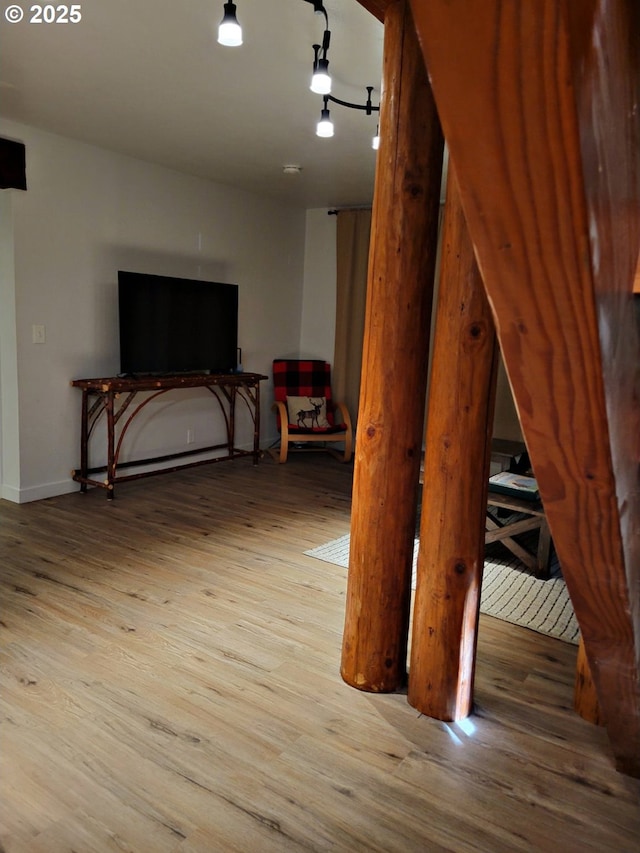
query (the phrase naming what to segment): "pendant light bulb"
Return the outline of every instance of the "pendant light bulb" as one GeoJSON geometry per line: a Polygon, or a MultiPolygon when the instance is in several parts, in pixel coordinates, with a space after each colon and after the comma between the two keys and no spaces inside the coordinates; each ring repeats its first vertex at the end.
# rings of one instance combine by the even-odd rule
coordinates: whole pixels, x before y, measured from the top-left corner
{"type": "Polygon", "coordinates": [[[311,91],[317,94],[324,95],[330,94],[332,81],[328,71],[328,67],[329,63],[327,59],[320,59],[317,61],[312,78],[310,87],[311,91]]]}
{"type": "Polygon", "coordinates": [[[218,32],[218,43],[224,46],[234,47],[242,45],[243,41],[242,34],[242,29],[236,17],[236,6],[234,2],[226,2],[224,5],[224,13],[223,18],[219,25],[218,32]]]}
{"type": "Polygon", "coordinates": [[[376,133],[372,139],[372,146],[373,150],[377,150],[379,149],[380,141],[379,130],[379,126],[377,126],[376,131],[376,133]]]}
{"type": "Polygon", "coordinates": [[[317,125],[317,129],[316,132],[317,136],[324,138],[329,138],[334,136],[334,126],[332,121],[331,121],[329,109],[325,108],[321,110],[321,118],[317,125]]]}

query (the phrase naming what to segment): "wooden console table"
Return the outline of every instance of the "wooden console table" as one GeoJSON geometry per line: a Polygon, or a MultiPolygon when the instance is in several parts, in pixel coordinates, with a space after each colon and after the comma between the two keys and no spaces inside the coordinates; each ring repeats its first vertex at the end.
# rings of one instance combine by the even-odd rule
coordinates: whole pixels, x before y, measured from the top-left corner
{"type": "Polygon", "coordinates": [[[75,379],[70,384],[82,390],[80,468],[72,471],[72,478],[81,484],[81,491],[86,491],[89,485],[107,489],[107,498],[112,499],[116,483],[201,465],[248,456],[253,457],[253,463],[257,465],[260,455],[259,444],[260,422],[260,382],[269,377],[254,373],[183,375],[156,377],[75,379]],[[138,413],[150,402],[159,396],[173,390],[206,388],[218,402],[226,428],[226,442],[146,459],[119,462],[123,441],[128,429],[138,413]],[[245,450],[235,447],[235,416],[237,399],[243,400],[250,414],[254,429],[253,450],[245,450]],[[89,467],[89,442],[96,425],[104,414],[106,418],[107,465],[98,467],[89,467]],[[119,469],[144,466],[217,450],[225,450],[224,454],[210,459],[194,461],[137,473],[119,474],[119,469]],[[152,392],[134,406],[134,402],[139,392],[152,392]],[[101,473],[105,475],[101,480],[94,476],[101,473]]]}

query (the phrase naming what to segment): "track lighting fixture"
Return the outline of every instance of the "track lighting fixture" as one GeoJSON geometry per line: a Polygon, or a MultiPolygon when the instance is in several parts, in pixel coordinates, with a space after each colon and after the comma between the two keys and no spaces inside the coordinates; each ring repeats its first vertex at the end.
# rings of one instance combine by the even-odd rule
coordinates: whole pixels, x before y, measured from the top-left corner
{"type": "Polygon", "coordinates": [[[236,16],[236,6],[234,2],[224,2],[224,13],[218,29],[218,42],[225,46],[233,47],[242,45],[243,41],[242,34],[242,30],[236,16]]]}
{"type": "Polygon", "coordinates": [[[314,55],[313,72],[310,88],[314,93],[325,95],[331,93],[331,78],[328,70],[329,62],[327,56],[330,43],[331,34],[328,28],[328,17],[326,11],[323,6],[322,11],[325,17],[325,29],[323,37],[322,45],[313,44],[314,55]]]}
{"type": "MultiPolygon", "coordinates": [[[[373,87],[366,87],[368,95],[365,104],[358,104],[342,100],[330,94],[324,96],[324,107],[321,113],[321,119],[317,126],[316,135],[326,137],[333,136],[333,125],[329,118],[328,101],[353,109],[364,110],[368,116],[375,112],[379,112],[379,106],[374,106],[371,99],[373,87]]],[[[377,128],[376,135],[372,143],[372,147],[377,150],[375,139],[379,137],[377,128]]]]}
{"type": "Polygon", "coordinates": [[[320,45],[314,44],[313,47],[315,54],[314,58],[313,71],[310,87],[311,91],[317,94],[325,95],[331,93],[331,78],[328,70],[329,62],[326,58],[326,51],[324,57],[319,57],[319,53],[321,49],[320,45]]]}
{"type": "MultiPolygon", "coordinates": [[[[335,133],[328,106],[328,101],[350,108],[362,110],[368,115],[379,111],[379,106],[373,106],[371,99],[372,87],[367,87],[368,96],[365,105],[356,104],[339,99],[331,94],[332,86],[329,70],[328,52],[331,36],[327,12],[321,0],[302,0],[313,6],[314,13],[325,18],[325,26],[322,43],[312,45],[314,52],[313,69],[310,87],[312,92],[323,96],[323,106],[320,119],[317,125],[316,134],[321,137],[332,137],[335,133]]],[[[242,44],[242,30],[236,16],[236,3],[225,1],[223,18],[218,28],[218,42],[225,46],[238,46],[242,44]]],[[[377,150],[379,142],[378,129],[372,143],[372,147],[377,150]]]]}
{"type": "Polygon", "coordinates": [[[330,116],[330,111],[328,108],[328,96],[325,96],[323,100],[324,107],[321,111],[321,116],[316,128],[316,135],[323,138],[328,138],[334,136],[334,126],[330,116]]]}

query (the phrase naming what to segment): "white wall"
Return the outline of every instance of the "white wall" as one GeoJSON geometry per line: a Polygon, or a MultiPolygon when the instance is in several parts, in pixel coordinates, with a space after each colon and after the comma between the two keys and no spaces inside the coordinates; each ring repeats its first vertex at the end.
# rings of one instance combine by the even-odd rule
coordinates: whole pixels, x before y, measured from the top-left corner
{"type": "MultiPolygon", "coordinates": [[[[80,392],[68,385],[72,378],[115,375],[119,370],[117,310],[117,270],[122,269],[232,282],[239,285],[239,342],[243,350],[244,369],[271,375],[271,360],[284,352],[297,353],[300,347],[304,262],[305,211],[8,121],[0,121],[0,135],[26,143],[28,191],[10,193],[13,233],[15,273],[15,323],[6,320],[11,311],[8,275],[2,267],[2,376],[3,458],[20,455],[19,482],[8,481],[5,463],[2,497],[21,502],[77,489],[68,472],[79,463],[80,392]],[[32,324],[46,327],[46,344],[32,344],[32,324]],[[5,425],[17,414],[19,434],[7,434],[5,425]],[[12,399],[11,382],[17,373],[18,400],[12,399]],[[11,344],[11,325],[16,341],[11,344]]],[[[193,401],[168,404],[166,396],[146,430],[132,436],[137,456],[186,448],[186,423],[196,431],[196,445],[212,443],[208,418],[212,407],[207,392],[193,392],[193,401]]],[[[237,443],[250,444],[251,425],[244,418],[237,443]]],[[[271,418],[263,417],[263,444],[271,439],[271,418]]],[[[265,412],[269,413],[270,390],[263,382],[262,397],[265,412]]],[[[0,246],[12,238],[6,228],[0,246]]]]}
{"type": "Polygon", "coordinates": [[[6,190],[0,193],[0,387],[0,483],[6,483],[13,489],[18,488],[20,476],[19,453],[18,408],[18,391],[15,324],[16,311],[15,304],[15,283],[13,241],[12,201],[10,191],[6,190]]]}
{"type": "Polygon", "coordinates": [[[523,442],[523,437],[512,393],[502,359],[500,359],[498,367],[495,414],[494,419],[493,436],[497,438],[523,442]]]}
{"type": "Polygon", "coordinates": [[[328,214],[327,209],[309,209],[306,215],[306,224],[304,282],[300,344],[300,353],[302,357],[321,358],[333,363],[335,339],[336,290],[336,230],[337,216],[328,214]]]}

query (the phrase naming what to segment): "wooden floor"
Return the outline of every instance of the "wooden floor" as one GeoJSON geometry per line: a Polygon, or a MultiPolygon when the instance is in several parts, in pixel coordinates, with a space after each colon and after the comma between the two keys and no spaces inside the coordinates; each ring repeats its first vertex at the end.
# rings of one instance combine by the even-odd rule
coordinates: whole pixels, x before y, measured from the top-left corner
{"type": "Polygon", "coordinates": [[[268,459],[255,468],[246,460],[121,485],[113,504],[98,490],[19,506],[0,500],[2,765],[0,808],[0,847],[9,853],[49,853],[267,851],[637,851],[640,834],[640,782],[615,773],[605,732],[582,721],[571,710],[576,647],[482,616],[474,714],[465,725],[445,724],[419,716],[402,695],[368,695],[346,687],[339,676],[346,571],[303,555],[303,551],[349,531],[351,470],[327,456],[313,455],[279,466],[268,459]]]}

